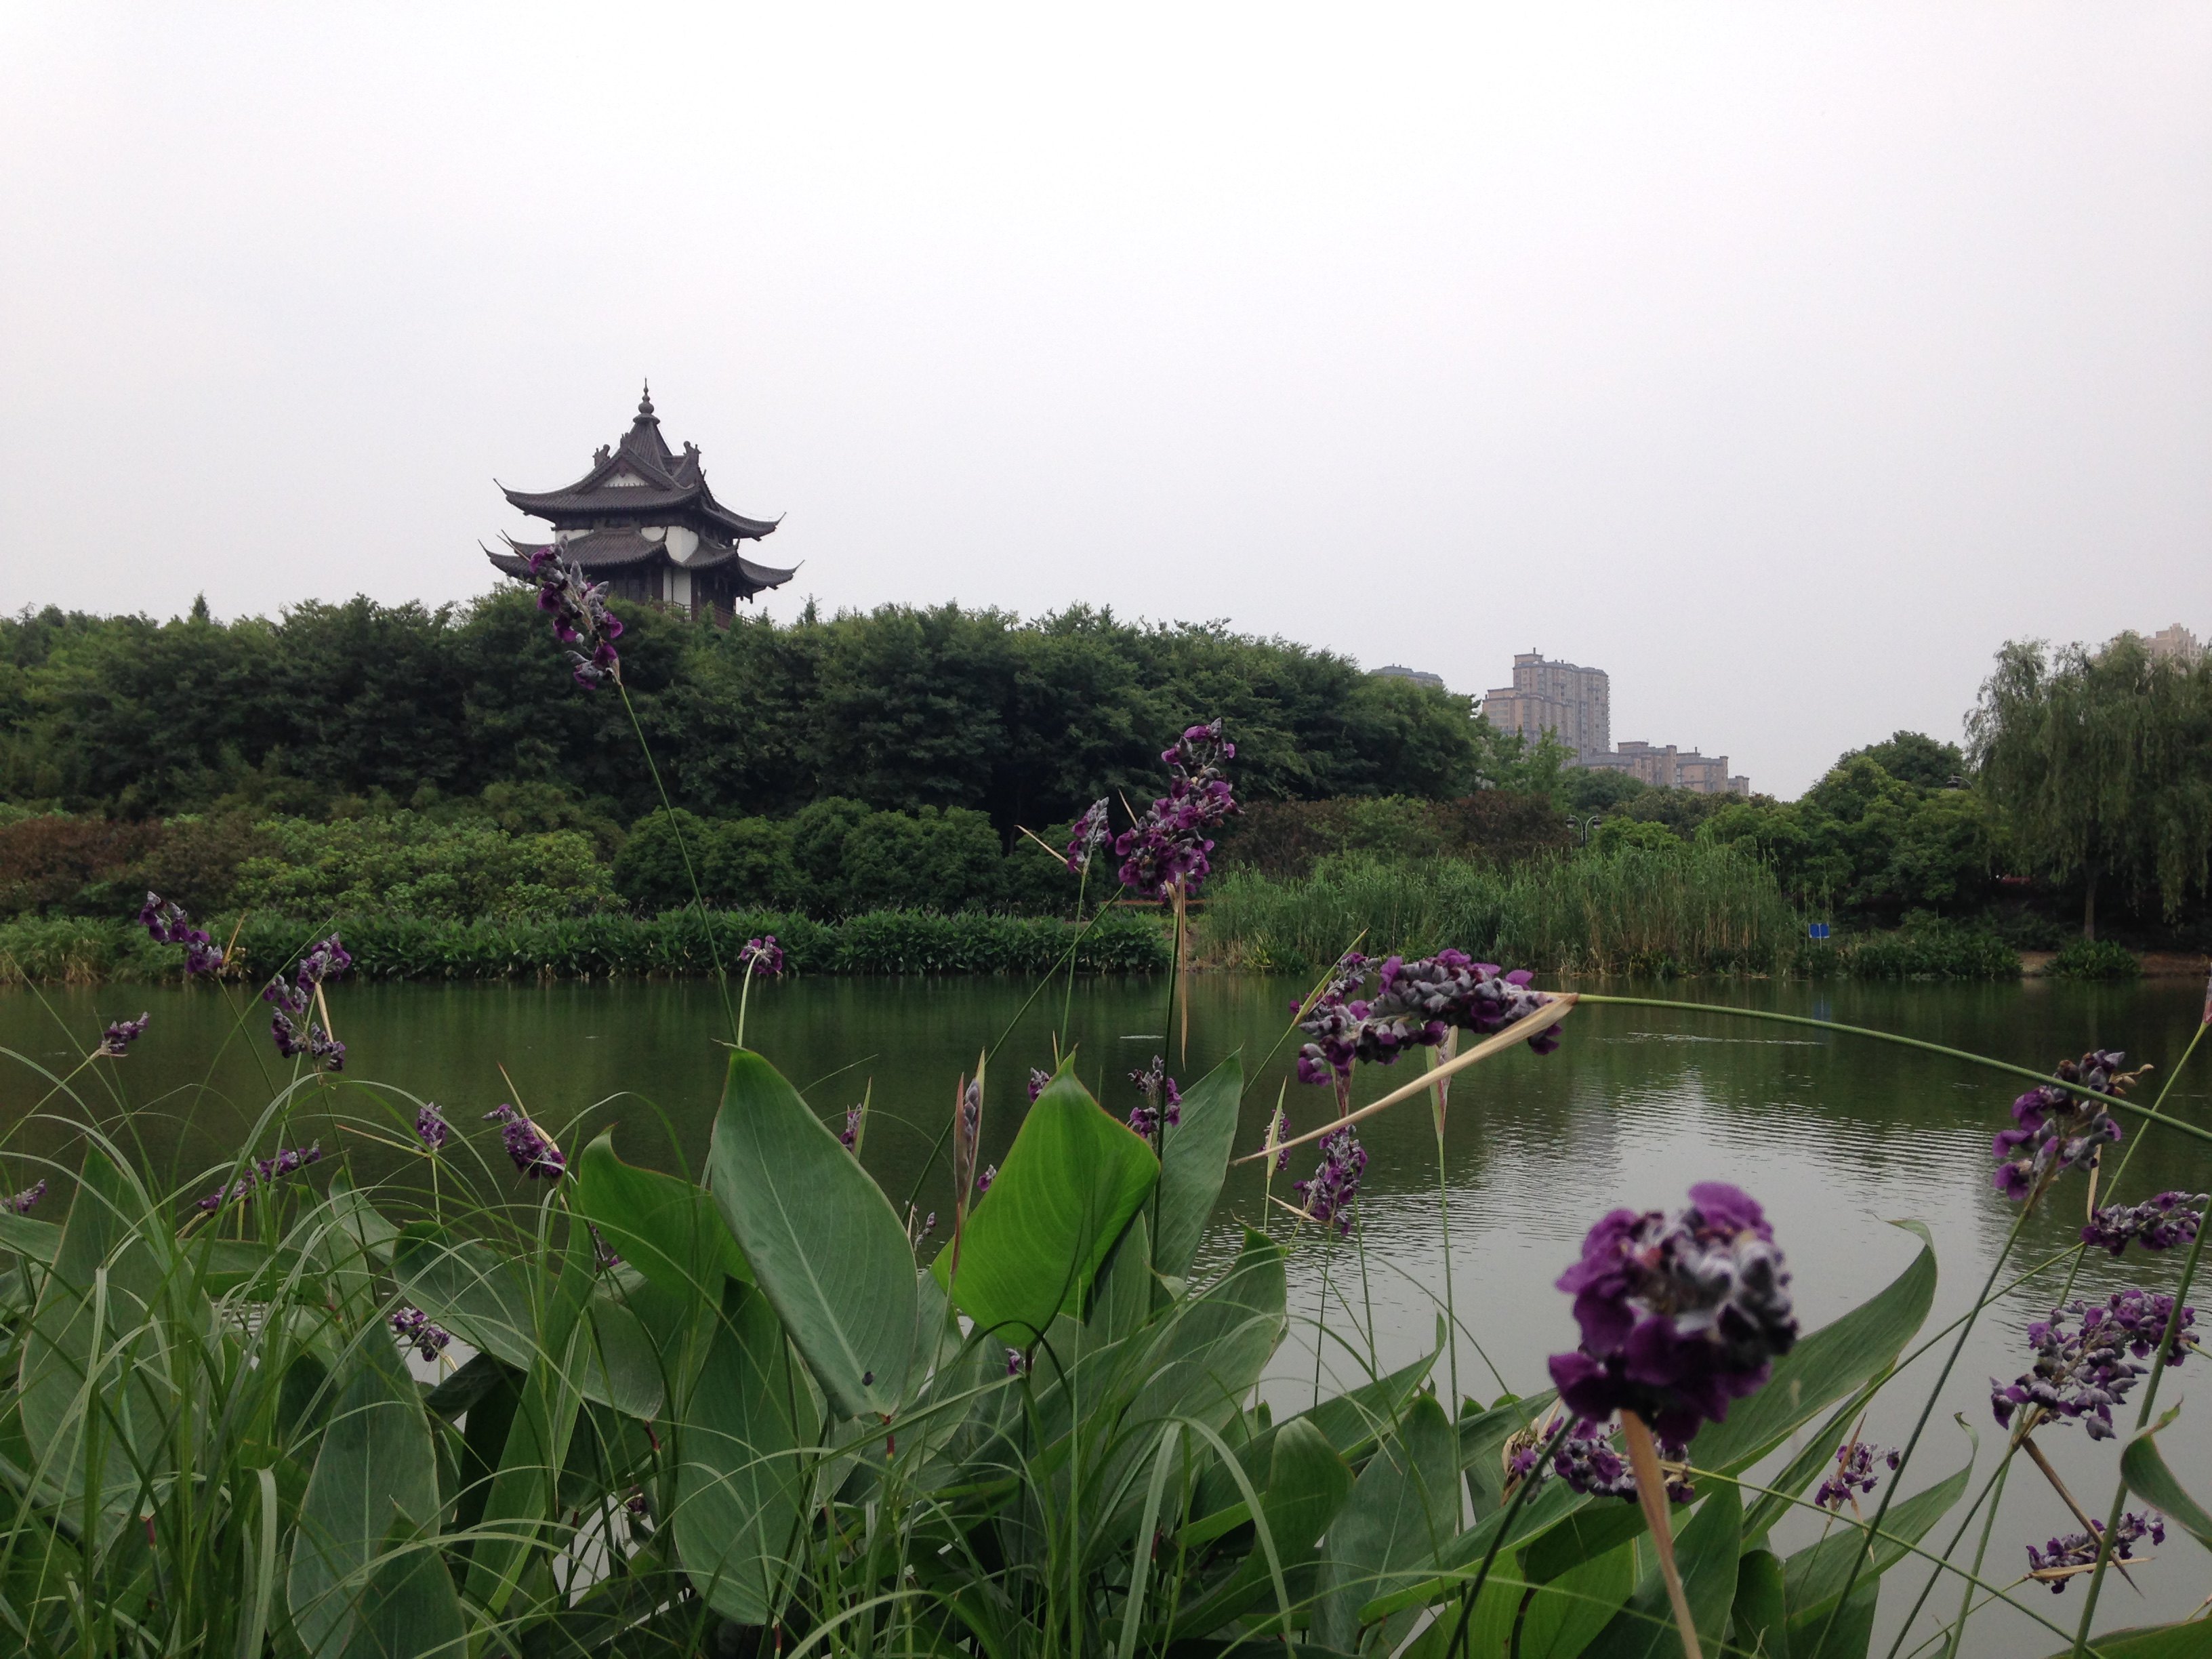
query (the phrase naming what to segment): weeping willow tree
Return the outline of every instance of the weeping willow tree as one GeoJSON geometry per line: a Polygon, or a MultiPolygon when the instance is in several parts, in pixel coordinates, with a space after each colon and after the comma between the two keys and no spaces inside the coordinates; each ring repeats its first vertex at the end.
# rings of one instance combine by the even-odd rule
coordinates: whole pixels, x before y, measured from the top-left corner
{"type": "Polygon", "coordinates": [[[1992,809],[2003,819],[2019,853],[2040,872],[2084,883],[2083,933],[2094,939],[2099,889],[2110,881],[2136,893],[2154,889],[2170,917],[2192,890],[2205,889],[2212,855],[2212,659],[2191,665],[2154,657],[2129,634],[2094,653],[2077,644],[2050,653],[2041,643],[2007,644],[1969,721],[1970,746],[1992,809]]]}

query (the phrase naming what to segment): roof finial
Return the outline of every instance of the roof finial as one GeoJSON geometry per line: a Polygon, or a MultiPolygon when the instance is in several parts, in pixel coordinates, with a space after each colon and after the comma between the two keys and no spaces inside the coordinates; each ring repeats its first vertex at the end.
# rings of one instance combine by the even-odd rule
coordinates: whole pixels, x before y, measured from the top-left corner
{"type": "Polygon", "coordinates": [[[643,391],[638,410],[639,416],[642,418],[653,418],[654,412],[650,395],[649,379],[643,383],[643,391]]]}

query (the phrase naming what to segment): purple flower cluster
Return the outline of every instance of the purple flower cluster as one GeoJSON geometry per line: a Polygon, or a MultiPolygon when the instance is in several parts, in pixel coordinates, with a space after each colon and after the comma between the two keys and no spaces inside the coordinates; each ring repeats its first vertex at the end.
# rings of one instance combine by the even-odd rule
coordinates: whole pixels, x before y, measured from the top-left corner
{"type": "Polygon", "coordinates": [[[1085,872],[1095,853],[1108,839],[1108,799],[1101,797],[1075,821],[1066,852],[1066,864],[1070,873],[1080,875],[1085,872]]]}
{"type": "Polygon", "coordinates": [[[967,1190],[975,1183],[982,1101],[981,1080],[978,1078],[967,1079],[962,1086],[957,1108],[953,1152],[957,1206],[964,1215],[967,1190]]]}
{"type": "Polygon", "coordinates": [[[1032,1067],[1027,1085],[1028,1101],[1033,1104],[1044,1089],[1051,1081],[1052,1074],[1040,1068],[1032,1067]]]}
{"type": "MultiPolygon", "coordinates": [[[[1534,1474],[1539,1480],[1555,1474],[1577,1494],[1636,1498],[1638,1491],[1630,1461],[1613,1446],[1611,1425],[1577,1419],[1556,1448],[1548,1466],[1541,1465],[1541,1444],[1524,1443],[1515,1451],[1509,1462],[1510,1475],[1516,1480],[1534,1474]]],[[[1693,1503],[1697,1494],[1686,1470],[1687,1448],[1661,1439],[1656,1445],[1662,1463],[1678,1466],[1665,1469],[1667,1494],[1673,1503],[1693,1503]]]]}
{"type": "Polygon", "coordinates": [[[565,1158],[555,1142],[537,1127],[527,1115],[511,1104],[503,1103],[483,1117],[501,1124],[503,1147],[520,1174],[528,1179],[556,1181],[566,1172],[565,1158]]]}
{"type": "Polygon", "coordinates": [[[1164,1057],[1155,1054],[1149,1067],[1128,1074],[1145,1098],[1131,1112],[1127,1120],[1129,1127],[1142,1138],[1151,1141],[1163,1127],[1173,1127],[1180,1125],[1181,1093],[1175,1080],[1164,1073],[1164,1057]]]}
{"type": "Polygon", "coordinates": [[[979,1196],[988,1193],[996,1178],[998,1172],[994,1164],[985,1168],[975,1178],[975,1191],[979,1196]]]}
{"type": "Polygon", "coordinates": [[[750,975],[767,977],[781,976],[785,971],[785,953],[773,933],[748,939],[738,952],[738,964],[750,975]]]}
{"type": "Polygon", "coordinates": [[[1686,1446],[1705,1421],[1724,1419],[1730,1400],[1747,1395],[1766,1381],[1772,1359],[1790,1349],[1797,1333],[1786,1268],[1759,1206],[1733,1185],[1710,1182],[1691,1188],[1689,1206],[1670,1215],[1617,1209],[1601,1219],[1584,1237],[1582,1257],[1556,1283],[1571,1295],[1583,1342],[1577,1352],[1550,1357],[1549,1370],[1565,1406],[1586,1419],[1602,1422],[1618,1411],[1634,1410],[1660,1437],[1686,1446]]]}
{"type": "Polygon", "coordinates": [[[1286,1113],[1279,1108],[1270,1130],[1271,1138],[1278,1148],[1273,1163],[1273,1172],[1279,1174],[1287,1170],[1291,1154],[1291,1147],[1285,1144],[1291,1137],[1291,1130],[1286,1113]]]}
{"type": "Polygon", "coordinates": [[[1118,877],[1126,888],[1143,897],[1170,901],[1177,889],[1194,895],[1211,872],[1208,856],[1215,842],[1206,836],[1239,810],[1220,769],[1236,752],[1235,744],[1223,737],[1219,720],[1190,727],[1160,757],[1171,771],[1168,793],[1154,800],[1140,819],[1115,841],[1115,854],[1122,860],[1118,877]]]}
{"type": "Polygon", "coordinates": [[[2081,1231],[2084,1243],[2106,1249],[2113,1256],[2120,1255],[2130,1243],[2138,1243],[2144,1250],[2160,1252],[2191,1242],[2197,1235],[2208,1195],[2169,1191],[2136,1206],[2110,1206],[2099,1209],[2081,1231]]]}
{"type": "Polygon", "coordinates": [[[292,982],[288,984],[281,975],[269,981],[261,998],[275,1007],[270,1032],[280,1056],[289,1059],[301,1055],[334,1073],[343,1070],[346,1047],[306,1014],[323,982],[343,976],[353,961],[336,933],[312,946],[297,964],[292,982]]]}
{"type": "MultiPolygon", "coordinates": [[[[2123,1131],[2100,1103],[2048,1083],[2024,1091],[2011,1105],[2016,1127],[1998,1132],[1992,1141],[1992,1152],[1998,1164],[1991,1181],[1997,1190],[2015,1201],[2030,1200],[2066,1169],[2090,1167],[2104,1144],[2119,1142],[2123,1131]]],[[[2121,1069],[2125,1055],[2115,1051],[2091,1051],[2078,1061],[2063,1060],[2053,1071],[2060,1083],[2075,1084],[2101,1094],[2120,1096],[2136,1079],[2121,1069]]]]}
{"type": "Polygon", "coordinates": [[[247,1175],[225,1189],[221,1188],[198,1201],[198,1209],[212,1214],[227,1203],[245,1201],[258,1186],[269,1184],[319,1160],[322,1155],[319,1143],[305,1148],[281,1149],[273,1158],[255,1160],[247,1175]]]}
{"type": "Polygon", "coordinates": [[[838,1138],[846,1149],[857,1154],[865,1115],[865,1107],[861,1104],[855,1104],[846,1110],[844,1127],[838,1138]]]}
{"type": "Polygon", "coordinates": [[[135,1020],[119,1020],[106,1025],[101,1042],[94,1052],[98,1056],[117,1058],[124,1056],[132,1042],[143,1034],[149,1023],[149,1014],[143,1012],[135,1020]]]}
{"type": "Polygon", "coordinates": [[[1814,1501],[1818,1506],[1838,1511],[1856,1491],[1862,1494],[1871,1494],[1881,1479],[1874,1468],[1878,1458],[1893,1472],[1899,1468],[1902,1455],[1893,1447],[1884,1451],[1855,1439],[1838,1448],[1834,1456],[1838,1469],[1818,1487],[1814,1501]]]}
{"type": "MultiPolygon", "coordinates": [[[[1358,996],[1366,980],[1368,958],[1347,952],[1298,1024],[1310,1038],[1298,1053],[1297,1074],[1309,1085],[1334,1082],[1341,1098],[1348,1097],[1350,1077],[1356,1063],[1389,1064],[1409,1048],[1439,1046],[1452,1028],[1488,1036],[1542,1008],[1551,999],[1530,988],[1531,974],[1475,962],[1464,952],[1450,949],[1411,963],[1395,956],[1381,963],[1372,998],[1358,996]]],[[[1531,1050],[1545,1055],[1558,1048],[1559,1027],[1553,1025],[1528,1040],[1531,1050]]]]}
{"type": "Polygon", "coordinates": [[[1011,1378],[1026,1374],[1030,1368],[1029,1358],[1018,1348],[1009,1347],[1006,1351],[1006,1375],[1011,1378]]]}
{"type": "Polygon", "coordinates": [[[224,965],[225,953],[213,944],[210,937],[205,931],[189,926],[187,915],[180,907],[149,890],[137,918],[155,944],[183,945],[185,951],[185,967],[189,975],[219,970],[224,965]]]}
{"type": "Polygon", "coordinates": [[[410,1346],[423,1360],[435,1360],[451,1340],[451,1334],[431,1321],[421,1309],[403,1305],[390,1316],[390,1326],[404,1348],[410,1346]]]}
{"type": "Polygon", "coordinates": [[[1368,1157],[1352,1128],[1346,1126],[1323,1138],[1319,1145],[1323,1158],[1312,1179],[1292,1183],[1305,1214],[1322,1225],[1335,1224],[1340,1237],[1348,1236],[1352,1224],[1351,1208],[1356,1199],[1368,1157]]]}
{"type": "Polygon", "coordinates": [[[434,1153],[442,1151],[450,1137],[452,1128],[436,1103],[426,1102],[418,1109],[414,1126],[414,1131],[425,1149],[434,1153]]]}
{"type": "MultiPolygon", "coordinates": [[[[2027,1338],[2035,1357],[2031,1369],[2008,1385],[1991,1379],[1991,1407],[1997,1424],[2009,1429],[2015,1409],[2032,1407],[2039,1418],[2080,1420],[2092,1440],[2113,1437],[2112,1407],[2124,1401],[2138,1377],[2146,1373],[2175,1311],[2172,1295],[2133,1288],[2117,1292],[2100,1308],[2078,1301],[2027,1327],[2027,1338]],[[2063,1319],[2070,1311],[2077,1322],[2070,1327],[2063,1319]]],[[[2195,1322],[2195,1310],[2184,1307],[2173,1346],[2166,1357],[2168,1366],[2179,1365],[2197,1340],[2187,1333],[2195,1322]]]]}
{"type": "MultiPolygon", "coordinates": [[[[2040,1552],[2033,1544],[2027,1547],[2030,1565],[2029,1576],[2046,1583],[2054,1595],[2063,1593],[2069,1579],[2095,1565],[2104,1533],[2103,1523],[2091,1519],[2092,1532],[2051,1539],[2040,1552]]],[[[2119,1560],[2133,1559],[2133,1547],[2146,1539],[2154,1546],[2164,1543],[2164,1516],[2154,1510],[2146,1515],[2126,1511],[2112,1534],[2112,1556],[2119,1560]]]]}
{"type": "Polygon", "coordinates": [[[48,1182],[42,1178],[29,1188],[17,1193],[3,1201],[0,1201],[0,1208],[18,1215],[27,1213],[42,1200],[48,1189],[48,1182]]]}
{"type": "Polygon", "coordinates": [[[586,690],[595,690],[605,682],[620,683],[619,657],[612,641],[623,634],[623,625],[605,604],[606,584],[587,584],[579,567],[562,556],[557,547],[544,547],[532,553],[530,561],[530,576],[539,583],[538,608],[550,617],[556,636],[568,647],[574,682],[586,690]],[[586,646],[589,653],[574,647],[586,646]]]}

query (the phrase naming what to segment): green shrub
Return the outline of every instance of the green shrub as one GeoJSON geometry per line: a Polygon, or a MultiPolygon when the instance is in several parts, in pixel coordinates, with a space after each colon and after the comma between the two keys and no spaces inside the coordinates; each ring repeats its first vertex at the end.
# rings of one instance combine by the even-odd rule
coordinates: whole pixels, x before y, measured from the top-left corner
{"type": "MultiPolygon", "coordinates": [[[[2013,979],[2021,974],[2017,949],[1993,931],[1925,915],[1916,915],[1897,931],[1854,936],[1838,942],[1826,955],[1831,969],[1856,978],[2013,979]]],[[[1806,962],[1810,971],[1820,971],[1823,959],[1808,952],[1806,962]]]]}
{"type": "Polygon", "coordinates": [[[2142,972],[2142,961],[2131,951],[2111,939],[2084,939],[2076,938],[2064,945],[2045,970],[2051,977],[2082,980],[2112,980],[2139,977],[2142,972]]]}
{"type": "Polygon", "coordinates": [[[293,916],[380,910],[433,921],[462,921],[489,916],[586,915],[611,903],[614,895],[590,837],[575,830],[514,836],[478,817],[441,823],[410,811],[324,823],[294,818],[270,819],[258,826],[264,848],[240,865],[234,898],[240,907],[293,916]]]}

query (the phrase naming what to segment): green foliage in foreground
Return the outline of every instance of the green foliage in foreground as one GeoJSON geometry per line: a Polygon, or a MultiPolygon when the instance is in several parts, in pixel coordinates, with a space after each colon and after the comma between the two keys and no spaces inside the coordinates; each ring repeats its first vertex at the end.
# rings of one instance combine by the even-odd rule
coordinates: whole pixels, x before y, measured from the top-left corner
{"type": "MultiPolygon", "coordinates": [[[[516,1190],[466,1137],[431,1155],[406,1136],[415,1103],[367,1089],[341,1097],[386,1103],[349,1132],[436,1158],[437,1175],[364,1188],[340,1162],[324,1190],[282,1181],[208,1220],[183,1193],[154,1191],[114,1139],[90,1130],[62,1220],[0,1215],[0,1321],[9,1370],[0,1403],[0,1614],[12,1650],[42,1659],[187,1652],[246,1656],[649,1656],[739,1651],[992,1658],[1227,1653],[1243,1646],[1382,1659],[1413,1638],[1416,1659],[1669,1656],[1679,1644],[1638,1505],[1511,1477],[1513,1451],[1555,1431],[1549,1393],[1481,1406],[1438,1398],[1436,1355],[1280,1416],[1256,1392],[1288,1330],[1287,1253],[1340,1247],[1294,1227],[1276,1237],[1249,1229],[1224,1272],[1194,1280],[1191,1255],[1221,1192],[1244,1081],[1235,1057],[1195,1084],[1157,1149],[1100,1109],[1066,1065],[1027,1110],[988,1194],[959,1206],[933,1260],[918,1254],[903,1211],[766,1060],[732,1055],[703,1185],[629,1164],[603,1133],[556,1184],[516,1190]],[[418,1309],[456,1341],[435,1365],[394,1344],[393,1315],[418,1309]]],[[[1796,1347],[1690,1449],[1697,1496],[1668,1516],[1686,1601],[1706,1654],[1865,1657],[1881,1584],[1965,1494],[1966,1468],[1782,1557],[1773,1529],[1801,1505],[1929,1314],[1936,1268],[1925,1236],[1902,1275],[1796,1347]]],[[[2190,1522],[2202,1514],[2148,1443],[2129,1448],[2129,1480],[2190,1522]]],[[[2039,1585],[1996,1592],[2063,1643],[2039,1585]]],[[[249,1141],[281,1135],[292,1091],[271,1103],[249,1141]]]]}
{"type": "MultiPolygon", "coordinates": [[[[616,914],[561,920],[439,923],[383,915],[295,921],[249,915],[235,936],[249,978],[287,963],[313,935],[339,927],[361,977],[411,980],[477,980],[523,977],[596,978],[703,975],[714,972],[716,952],[726,969],[748,937],[774,932],[795,969],[812,973],[1045,973],[1061,964],[1083,929],[1050,918],[904,911],[874,912],[827,924],[786,912],[691,912],[641,918],[616,914]]],[[[26,919],[0,925],[0,986],[27,981],[81,983],[173,978],[180,972],[175,951],[149,945],[144,930],[130,922],[26,919]]],[[[1148,911],[1109,911],[1088,927],[1076,959],[1082,971],[1151,971],[1166,969],[1172,951],[1158,920],[1148,911]]],[[[211,926],[219,942],[231,939],[232,921],[219,917],[211,926]]]]}

